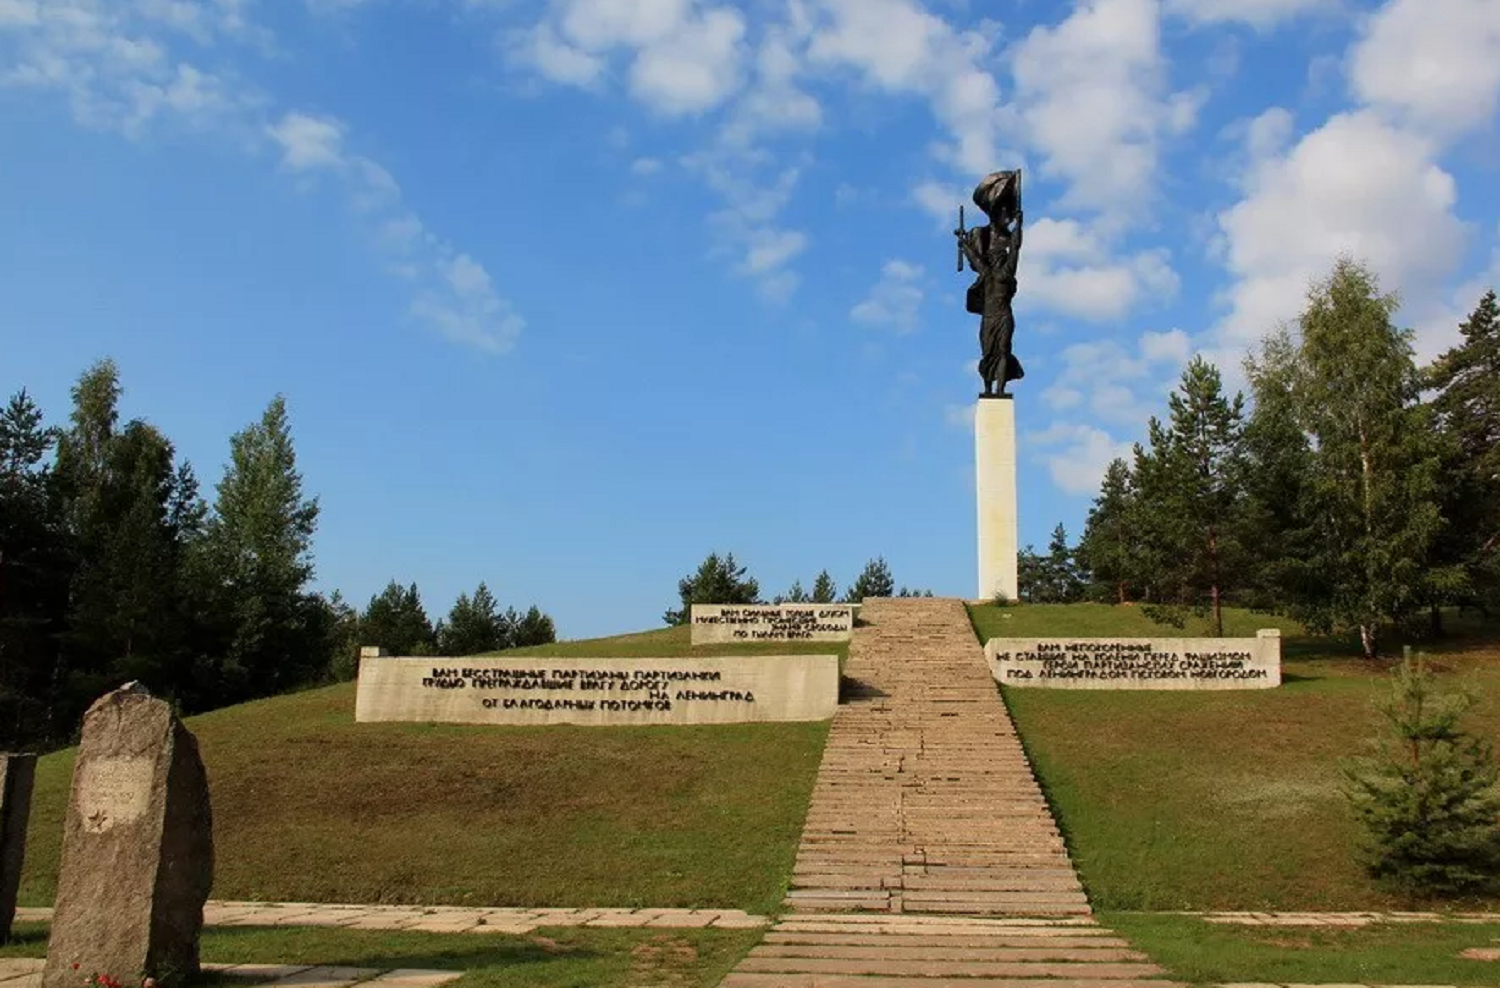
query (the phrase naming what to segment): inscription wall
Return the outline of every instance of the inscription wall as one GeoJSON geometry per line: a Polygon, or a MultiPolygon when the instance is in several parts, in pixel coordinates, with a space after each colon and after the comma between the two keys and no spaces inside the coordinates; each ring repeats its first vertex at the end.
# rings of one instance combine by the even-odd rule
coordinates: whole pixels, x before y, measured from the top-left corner
{"type": "Polygon", "coordinates": [[[996,681],[1005,686],[1080,689],[1211,690],[1276,688],[1281,682],[1281,638],[1278,629],[1261,630],[1255,638],[1085,639],[1035,639],[997,638],[988,640],[984,651],[996,681]]]}
{"type": "Polygon", "coordinates": [[[792,641],[831,642],[850,640],[854,619],[854,607],[846,604],[795,604],[749,605],[693,604],[690,609],[691,643],[696,644],[768,641],[773,642],[792,641]]]}
{"type": "Polygon", "coordinates": [[[404,721],[517,725],[574,724],[598,726],[726,723],[823,720],[833,717],[838,697],[838,657],[831,655],[803,655],[666,659],[551,659],[362,657],[354,711],[358,722],[404,721]]]}

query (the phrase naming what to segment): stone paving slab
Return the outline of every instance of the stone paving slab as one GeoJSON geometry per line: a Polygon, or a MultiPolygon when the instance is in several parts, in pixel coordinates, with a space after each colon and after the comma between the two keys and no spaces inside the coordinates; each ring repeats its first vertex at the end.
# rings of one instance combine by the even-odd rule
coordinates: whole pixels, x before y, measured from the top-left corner
{"type": "MultiPolygon", "coordinates": [[[[770,926],[771,919],[733,909],[595,908],[412,906],[392,906],[347,904],[233,902],[214,900],[205,905],[205,926],[331,926],[362,930],[408,930],[422,932],[492,934],[525,934],[543,927],[597,926],[615,928],[703,928],[748,929],[770,926]]],[[[31,907],[16,909],[17,922],[51,922],[51,908],[31,907]]]]}
{"type": "MultiPolygon", "coordinates": [[[[461,978],[463,972],[419,969],[391,969],[245,963],[241,964],[204,963],[203,970],[221,973],[250,988],[347,988],[356,984],[386,988],[435,988],[461,978]]],[[[45,960],[30,958],[0,958],[0,984],[8,988],[25,988],[39,983],[45,960]]]]}
{"type": "Polygon", "coordinates": [[[1500,924],[1500,913],[1490,912],[1439,913],[1435,912],[1260,912],[1234,911],[1230,912],[1177,912],[1171,914],[1193,916],[1215,924],[1290,927],[1360,927],[1383,923],[1416,923],[1447,922],[1469,924],[1500,924]]]}

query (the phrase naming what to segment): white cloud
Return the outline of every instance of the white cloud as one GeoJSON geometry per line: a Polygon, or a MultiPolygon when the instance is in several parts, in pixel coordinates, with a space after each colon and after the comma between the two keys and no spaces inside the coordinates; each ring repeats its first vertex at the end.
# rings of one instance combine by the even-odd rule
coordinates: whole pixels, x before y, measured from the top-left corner
{"type": "Polygon", "coordinates": [[[929,180],[920,183],[912,189],[912,201],[921,209],[933,217],[939,224],[956,229],[958,207],[962,205],[969,206],[969,197],[959,185],[929,180]]]}
{"type": "Polygon", "coordinates": [[[714,8],[681,23],[677,30],[641,49],[631,67],[629,77],[632,95],[651,108],[668,116],[696,113],[717,106],[740,86],[740,45],[745,26],[742,16],[731,8],[714,8]]]}
{"type": "Polygon", "coordinates": [[[1047,429],[1027,436],[1028,442],[1040,446],[1056,446],[1061,448],[1040,457],[1046,465],[1055,486],[1069,494],[1096,494],[1109,463],[1116,458],[1129,458],[1133,444],[1115,440],[1109,433],[1095,426],[1057,422],[1047,429]]]}
{"type": "Polygon", "coordinates": [[[509,47],[512,63],[535,70],[553,82],[583,87],[592,86],[607,75],[610,55],[621,51],[629,62],[625,75],[631,96],[653,111],[668,116],[695,114],[720,105],[742,85],[744,16],[731,6],[709,6],[696,0],[555,0],[549,17],[531,28],[512,35],[509,47]]]}
{"type": "Polygon", "coordinates": [[[1010,52],[1020,116],[1030,144],[1041,153],[1041,173],[1066,183],[1063,205],[1134,216],[1145,210],[1153,184],[1161,134],[1188,129],[1202,93],[1172,94],[1166,91],[1166,65],[1160,43],[1158,0],[1081,0],[1070,15],[1059,24],[1037,26],[1010,52]]]}
{"type": "Polygon", "coordinates": [[[382,165],[346,149],[348,129],[340,120],[292,111],[265,129],[280,150],[282,166],[293,172],[325,172],[337,176],[353,210],[367,227],[372,246],[386,256],[385,271],[412,284],[417,294],[407,310],[412,317],[451,341],[494,354],[508,351],[525,324],[495,289],[490,275],[479,261],[439,240],[426,230],[420,219],[404,206],[399,184],[382,165]]]}
{"type": "Polygon", "coordinates": [[[782,267],[806,248],[807,236],[799,231],[762,228],[750,234],[748,250],[741,268],[745,273],[756,275],[766,274],[782,267]]]}
{"type": "Polygon", "coordinates": [[[510,47],[511,56],[517,63],[529,66],[551,81],[583,88],[593,85],[604,75],[605,60],[581,47],[562,40],[552,26],[544,23],[512,35],[510,47]]]}
{"type": "Polygon", "coordinates": [[[229,31],[225,16],[210,17],[206,6],[200,16],[186,15],[176,4],[143,0],[127,3],[106,3],[101,0],[37,3],[26,0],[0,0],[0,42],[9,42],[0,54],[0,87],[21,87],[57,92],[66,98],[76,121],[92,129],[117,132],[138,140],[153,126],[169,122],[203,128],[234,123],[259,100],[257,94],[234,81],[231,73],[215,74],[172,52],[171,37],[160,32],[187,32],[202,45],[229,31]]]}
{"type": "Polygon", "coordinates": [[[977,31],[959,31],[914,0],[816,0],[806,6],[813,23],[808,57],[813,64],[829,69],[846,68],[856,70],[867,84],[888,92],[907,93],[923,97],[949,138],[939,151],[957,169],[976,176],[986,174],[1000,157],[997,140],[1006,112],[1001,103],[999,86],[985,66],[993,39],[977,31]]]}
{"type": "Polygon", "coordinates": [[[267,127],[267,132],[281,148],[283,166],[294,171],[342,167],[345,163],[343,148],[343,126],[335,120],[294,112],[286,114],[279,122],[267,127]]]}
{"type": "MultiPolygon", "coordinates": [[[[1086,251],[1087,241],[1054,244],[1068,253],[1028,255],[1025,249],[1022,254],[1020,280],[1025,289],[1017,295],[1016,307],[1021,312],[1051,312],[1093,322],[1116,321],[1123,318],[1138,305],[1153,298],[1170,299],[1179,289],[1179,279],[1170,266],[1163,249],[1145,250],[1124,258],[1086,263],[1058,264],[1065,260],[1083,260],[1097,255],[1086,251]]],[[[1064,236],[1067,228],[1063,227],[1056,232],[1064,236]]]]}
{"type": "Polygon", "coordinates": [[[1194,22],[1205,24],[1228,22],[1239,22],[1259,28],[1267,28],[1306,13],[1338,7],[1340,0],[1165,0],[1165,10],[1194,22]]]}
{"type": "Polygon", "coordinates": [[[853,321],[872,326],[889,328],[898,333],[912,332],[918,327],[919,313],[924,294],[920,283],[925,270],[919,265],[893,258],[882,266],[881,276],[864,299],[857,303],[850,311],[850,317],[853,321]]]}
{"type": "Polygon", "coordinates": [[[34,26],[40,22],[40,10],[36,0],[0,0],[0,28],[34,26]]]}
{"type": "Polygon", "coordinates": [[[1219,346],[1245,347],[1300,311],[1309,284],[1326,274],[1338,254],[1349,253],[1368,262],[1390,288],[1399,288],[1414,311],[1419,312],[1459,261],[1467,239],[1464,226],[1453,214],[1456,192],[1453,178],[1434,162],[1434,146],[1420,136],[1394,127],[1369,110],[1337,114],[1286,152],[1258,163],[1245,178],[1248,196],[1218,216],[1226,264],[1235,281],[1225,296],[1232,310],[1216,331],[1219,346]]]}
{"type": "Polygon", "coordinates": [[[1143,358],[1150,363],[1167,363],[1179,366],[1185,364],[1191,354],[1191,341],[1187,334],[1178,328],[1162,332],[1145,332],[1140,339],[1140,347],[1143,358]]]}
{"type": "Polygon", "coordinates": [[[777,224],[777,218],[788,202],[801,174],[797,168],[781,168],[772,178],[764,174],[768,166],[775,166],[774,158],[766,152],[722,140],[712,148],[682,157],[681,163],[724,199],[726,205],[708,218],[717,235],[716,253],[740,254],[734,270],[755,279],[760,293],[769,301],[784,302],[800,284],[796,274],[785,266],[807,247],[806,234],[777,224]]]}
{"type": "Polygon", "coordinates": [[[754,82],[735,105],[731,119],[724,128],[725,139],[739,143],[749,143],[759,135],[815,130],[822,122],[822,108],[818,100],[799,86],[798,79],[804,68],[805,26],[770,26],[762,40],[754,62],[754,82]]]}
{"type": "Polygon", "coordinates": [[[1493,120],[1500,94],[1500,0],[1392,0],[1370,17],[1349,58],[1350,82],[1356,97],[1388,113],[1413,128],[1451,137],[1493,120]]]}
{"type": "Polygon", "coordinates": [[[635,158],[631,165],[631,172],[638,176],[647,176],[655,174],[661,170],[663,164],[659,159],[650,157],[635,158]]]}

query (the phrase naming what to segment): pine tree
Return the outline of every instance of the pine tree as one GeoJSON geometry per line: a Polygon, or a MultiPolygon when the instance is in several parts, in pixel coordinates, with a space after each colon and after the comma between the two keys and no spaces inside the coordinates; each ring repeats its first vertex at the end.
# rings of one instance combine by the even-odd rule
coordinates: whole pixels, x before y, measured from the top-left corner
{"type": "Polygon", "coordinates": [[[1414,895],[1461,895],[1492,890],[1500,877],[1500,796],[1496,793],[1497,769],[1490,743],[1465,733],[1461,718],[1474,701],[1472,694],[1444,692],[1419,655],[1414,661],[1409,652],[1393,672],[1392,694],[1379,706],[1387,725],[1387,736],[1374,742],[1371,756],[1346,764],[1347,796],[1365,832],[1361,852],[1370,874],[1414,895]]]}
{"type": "Polygon", "coordinates": [[[23,389],[0,412],[0,748],[19,748],[44,732],[52,689],[52,673],[57,660],[57,634],[66,614],[69,567],[57,488],[46,458],[57,440],[56,431],[43,426],[42,412],[23,389]]]}
{"type": "Polygon", "coordinates": [[[372,597],[359,622],[362,645],[382,647],[393,656],[414,656],[429,655],[436,651],[434,631],[422,604],[417,586],[414,582],[404,589],[393,579],[381,593],[372,597]]]}
{"type": "Polygon", "coordinates": [[[503,626],[496,602],[485,583],[481,581],[472,598],[462,592],[450,612],[447,621],[440,625],[436,636],[439,654],[449,656],[467,656],[512,647],[507,628],[503,626]]]}
{"type": "Polygon", "coordinates": [[[529,647],[547,644],[557,641],[554,620],[532,604],[524,614],[511,616],[510,623],[513,629],[512,636],[516,647],[529,647]]]}
{"type": "Polygon", "coordinates": [[[846,595],[846,602],[858,603],[869,597],[893,597],[895,586],[890,569],[883,557],[878,557],[869,561],[850,588],[846,595]]]}
{"type": "Polygon", "coordinates": [[[1133,525],[1133,481],[1129,465],[1123,459],[1115,459],[1107,467],[1100,491],[1089,513],[1084,532],[1075,555],[1091,574],[1094,585],[1101,589],[1103,598],[1122,604],[1128,602],[1131,579],[1136,574],[1137,540],[1133,525]]]}
{"type": "Polygon", "coordinates": [[[357,610],[346,602],[338,590],[334,590],[323,602],[328,616],[327,624],[328,630],[326,645],[324,650],[328,656],[328,678],[337,682],[347,681],[355,678],[358,671],[361,644],[360,627],[360,616],[357,610]]]}
{"type": "Polygon", "coordinates": [[[790,588],[783,594],[776,596],[772,602],[776,604],[789,603],[810,603],[810,596],[804,589],[799,580],[795,580],[790,588]]]}
{"type": "Polygon", "coordinates": [[[692,604],[753,604],[759,600],[759,586],[756,580],[747,576],[746,567],[737,565],[732,552],[722,557],[712,552],[700,565],[696,572],[679,581],[680,609],[669,610],[663,615],[664,624],[680,625],[688,623],[692,604]]]}
{"type": "Polygon", "coordinates": [[[1313,289],[1300,320],[1301,338],[1292,390],[1302,430],[1311,437],[1306,500],[1310,523],[1309,566],[1322,574],[1325,597],[1303,602],[1315,626],[1347,625],[1357,628],[1365,656],[1376,657],[1381,624],[1402,619],[1423,603],[1431,578],[1429,553],[1443,525],[1438,503],[1437,474],[1440,465],[1429,408],[1417,403],[1418,379],[1412,356],[1410,331],[1396,329],[1390,319],[1398,304],[1395,295],[1381,295],[1373,273],[1344,257],[1327,280],[1313,289]]]}
{"type": "Polygon", "coordinates": [[[1210,614],[1215,636],[1223,635],[1222,605],[1225,592],[1233,587],[1242,569],[1240,534],[1244,523],[1246,464],[1243,442],[1243,398],[1237,394],[1231,401],[1223,395],[1219,370],[1196,356],[1184,371],[1179,389],[1168,397],[1169,419],[1165,425],[1152,418],[1149,429],[1152,452],[1144,459],[1150,468],[1136,471],[1145,496],[1138,501],[1137,512],[1146,516],[1146,538],[1153,560],[1149,583],[1156,589],[1153,615],[1181,626],[1180,610],[1189,608],[1210,614]]]}
{"type": "Polygon", "coordinates": [[[1033,545],[1028,544],[1017,553],[1017,591],[1019,600],[1028,603],[1039,603],[1046,595],[1047,572],[1045,559],[1035,549],[1033,545]]]}
{"type": "Polygon", "coordinates": [[[1491,605],[1500,604],[1500,307],[1494,290],[1488,291],[1460,327],[1462,342],[1439,357],[1425,372],[1423,385],[1437,392],[1431,404],[1445,445],[1443,508],[1449,525],[1433,552],[1438,561],[1459,572],[1463,578],[1433,588],[1433,613],[1438,603],[1471,603],[1474,594],[1491,605]]]}
{"type": "Polygon", "coordinates": [[[194,671],[186,658],[189,613],[182,605],[185,555],[202,517],[195,481],[186,465],[175,466],[173,445],[153,426],[137,419],[118,429],[120,387],[115,364],[105,359],[83,373],[73,391],[74,405],[69,428],[59,436],[57,473],[72,560],[66,633],[53,684],[62,698],[64,723],[70,722],[80,706],[105,689],[129,679],[141,679],[159,694],[180,699],[190,692],[194,671]]]}
{"type": "Polygon", "coordinates": [[[1294,388],[1297,375],[1298,348],[1285,326],[1266,338],[1258,354],[1246,360],[1245,367],[1255,402],[1244,432],[1247,467],[1245,518],[1245,543],[1256,548],[1246,559],[1247,604],[1265,609],[1305,610],[1298,602],[1329,598],[1323,575],[1311,561],[1309,546],[1314,542],[1309,504],[1312,448],[1300,420],[1294,388]]]}
{"type": "Polygon", "coordinates": [[[317,499],[304,496],[283,396],[273,398],[260,420],[231,437],[231,459],[217,488],[217,496],[207,535],[208,551],[220,574],[219,599],[227,619],[223,689],[230,695],[250,696],[273,694],[316,677],[326,666],[321,630],[316,625],[317,604],[305,589],[312,576],[311,546],[319,511],[317,499]]]}
{"type": "Polygon", "coordinates": [[[828,571],[824,569],[816,576],[811,595],[811,603],[833,603],[839,598],[836,585],[828,571]]]}
{"type": "Polygon", "coordinates": [[[1083,598],[1084,582],[1079,573],[1075,551],[1069,545],[1065,528],[1060,522],[1055,528],[1048,545],[1048,556],[1044,559],[1048,602],[1054,603],[1073,603],[1083,598]]]}

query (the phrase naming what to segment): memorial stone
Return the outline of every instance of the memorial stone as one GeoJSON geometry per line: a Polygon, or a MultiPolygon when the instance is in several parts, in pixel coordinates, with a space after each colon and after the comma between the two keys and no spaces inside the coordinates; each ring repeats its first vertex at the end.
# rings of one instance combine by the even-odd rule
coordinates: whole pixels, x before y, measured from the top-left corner
{"type": "Polygon", "coordinates": [[[173,714],[169,706],[134,683],[99,698],[86,712],[65,820],[59,879],[42,988],[77,988],[83,976],[108,975],[128,984],[148,976],[167,986],[192,979],[199,974],[199,938],[213,870],[212,822],[207,778],[195,738],[173,714]]]}
{"type": "Polygon", "coordinates": [[[458,658],[400,657],[362,658],[356,694],[355,721],[362,723],[390,721],[508,725],[575,724],[593,726],[682,725],[824,720],[834,716],[838,698],[838,657],[831,655],[733,656],[706,658],[596,658],[480,657],[458,658]]]}
{"type": "Polygon", "coordinates": [[[24,856],[36,758],[35,754],[0,754],[0,944],[8,940],[13,921],[24,856]]]}
{"type": "Polygon", "coordinates": [[[793,603],[787,604],[753,605],[695,604],[690,607],[691,644],[801,641],[812,642],[836,642],[850,640],[854,621],[854,606],[849,604],[820,604],[793,603]]]}
{"type": "Polygon", "coordinates": [[[1074,639],[1040,639],[992,638],[986,643],[985,654],[995,680],[1004,686],[1077,689],[1210,690],[1275,688],[1281,684],[1281,637],[1278,629],[1262,629],[1255,638],[1074,639]]]}

